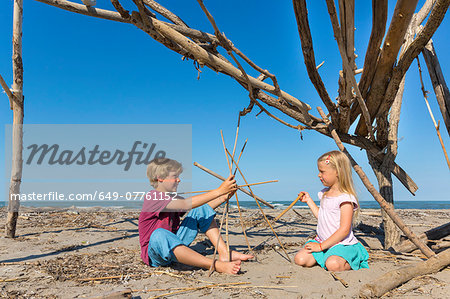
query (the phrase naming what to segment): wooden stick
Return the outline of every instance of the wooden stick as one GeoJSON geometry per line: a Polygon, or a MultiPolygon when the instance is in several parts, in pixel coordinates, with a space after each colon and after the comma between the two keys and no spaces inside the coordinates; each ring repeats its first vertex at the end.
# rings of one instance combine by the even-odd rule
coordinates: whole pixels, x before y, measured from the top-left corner
{"type": "MultiPolygon", "coordinates": [[[[242,213],[237,193],[235,193],[236,203],[238,208],[239,216],[240,221],[242,229],[246,243],[248,247],[249,253],[253,252],[254,257],[256,258],[256,253],[252,250],[247,236],[246,229],[245,225],[243,221],[242,213]]],[[[246,146],[248,139],[246,139],[242,148],[239,155],[237,164],[239,164],[242,154],[246,146]]],[[[233,174],[234,175],[236,174],[237,168],[236,168],[233,174]]],[[[239,120],[240,122],[240,117],[239,120]]]]}
{"type": "Polygon", "coordinates": [[[350,287],[349,286],[349,284],[344,280],[340,277],[334,272],[330,271],[332,272],[329,272],[334,279],[337,280],[342,283],[342,285],[346,288],[350,287]]]}
{"type": "MultiPolygon", "coordinates": [[[[194,162],[194,166],[195,166],[206,172],[215,177],[223,181],[227,180],[226,179],[211,170],[210,170],[196,162],[194,162]]],[[[255,196],[257,200],[268,207],[272,209],[274,209],[274,206],[257,196],[255,196]]],[[[239,188],[238,186],[238,190],[239,190],[246,194],[250,196],[252,196],[250,192],[242,188],[239,188]]]]}
{"type": "MultiPolygon", "coordinates": [[[[240,188],[250,186],[252,186],[264,184],[276,182],[278,182],[278,180],[268,180],[270,181],[266,181],[254,183],[249,184],[239,185],[236,187],[240,188]]],[[[215,189],[211,189],[209,190],[196,191],[186,192],[177,192],[177,194],[189,194],[202,193],[209,192],[215,189]]]]}
{"type": "MultiPolygon", "coordinates": [[[[259,203],[255,197],[255,200],[264,218],[271,229],[273,233],[276,237],[280,245],[287,257],[290,263],[292,261],[289,256],[282,243],[272,226],[270,222],[267,218],[259,203]]],[[[230,155],[232,161],[236,166],[236,167],[244,180],[246,184],[248,184],[244,176],[237,163],[236,163],[231,155],[227,150],[228,155],[230,155]]],[[[248,187],[249,190],[252,195],[253,196],[254,196],[253,192],[251,188],[252,187],[248,187]]]]}
{"type": "Polygon", "coordinates": [[[318,110],[324,121],[327,125],[329,130],[339,149],[347,155],[350,160],[353,167],[361,179],[363,183],[374,198],[380,205],[382,209],[386,212],[393,221],[413,243],[417,245],[420,250],[429,258],[436,255],[433,251],[422,242],[419,239],[405,224],[395,211],[386,201],[370,182],[365,174],[361,168],[347,151],[345,148],[331,123],[323,111],[319,106],[318,110]]]}
{"type": "Polygon", "coordinates": [[[420,77],[421,87],[425,102],[434,125],[440,142],[441,146],[443,150],[444,154],[449,170],[450,170],[450,161],[444,144],[441,136],[439,128],[440,124],[439,121],[437,124],[429,104],[427,97],[427,92],[425,89],[422,76],[422,72],[420,64],[419,58],[417,57],[418,68],[420,77]]]}
{"type": "MultiPolygon", "coordinates": [[[[231,198],[228,198],[226,204],[226,216],[225,221],[226,241],[226,247],[227,251],[228,261],[232,261],[231,254],[229,244],[229,200],[231,198]]],[[[220,132],[221,134],[222,142],[229,169],[229,173],[231,177],[232,171],[232,167],[229,161],[226,148],[222,130],[220,132]]],[[[237,136],[239,129],[239,124],[236,132],[236,136],[235,140],[237,141],[237,136]]],[[[219,238],[220,236],[220,230],[219,232],[219,238]]],[[[234,157],[234,153],[233,151],[233,155],[234,157]]],[[[234,149],[235,151],[235,146],[234,149]]]]}
{"type": "Polygon", "coordinates": [[[295,205],[298,201],[299,200],[304,196],[304,193],[302,192],[289,206],[276,217],[273,221],[274,222],[278,221],[281,217],[295,205]]]}

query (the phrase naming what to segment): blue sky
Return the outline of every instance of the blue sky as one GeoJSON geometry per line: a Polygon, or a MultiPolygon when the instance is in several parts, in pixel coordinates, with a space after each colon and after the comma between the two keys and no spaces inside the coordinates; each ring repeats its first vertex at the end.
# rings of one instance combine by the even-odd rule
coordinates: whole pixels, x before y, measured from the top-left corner
{"type": "MultiPolygon", "coordinates": [[[[232,148],[238,112],[248,105],[249,99],[244,89],[227,76],[203,68],[199,81],[192,61],[182,61],[179,55],[167,49],[134,26],[70,13],[35,1],[27,0],[24,6],[23,43],[25,114],[25,124],[192,124],[192,159],[224,176],[228,172],[219,132],[223,130],[228,146],[232,148]]],[[[256,63],[277,75],[281,88],[312,106],[312,114],[318,115],[315,107],[323,105],[306,73],[291,1],[205,1],[219,27],[234,44],[256,63]]],[[[317,176],[316,159],[324,152],[336,149],[334,141],[313,131],[304,131],[302,141],[298,132],[282,125],[262,113],[256,118],[257,108],[241,120],[239,149],[245,139],[250,139],[240,164],[249,182],[278,179],[280,183],[254,188],[255,193],[269,201],[294,199],[299,191],[304,190],[314,193],[322,188],[317,176]]],[[[397,161],[417,183],[419,190],[414,198],[394,177],[395,200],[450,200],[445,187],[450,180],[450,174],[421,93],[416,63],[414,62],[407,76],[399,133],[400,139],[397,161]]],[[[307,1],[317,64],[325,60],[320,72],[332,99],[337,96],[337,80],[341,62],[324,1],[307,1]]],[[[0,72],[9,85],[12,81],[11,49],[13,0],[2,1],[0,12],[0,72]]],[[[356,47],[358,69],[362,67],[371,28],[371,1],[356,1],[356,47]]],[[[214,32],[195,0],[187,1],[160,1],[179,16],[191,27],[214,32]]],[[[433,39],[445,76],[450,79],[450,43],[445,35],[450,23],[447,15],[433,39]]],[[[217,180],[194,168],[193,173],[193,190],[208,189],[219,185],[217,180]]],[[[363,151],[349,146],[350,151],[376,186],[376,181],[363,151]]],[[[12,114],[6,94],[0,94],[0,116],[3,125],[12,123],[12,114]]],[[[360,200],[373,200],[355,174],[354,175],[360,200]]],[[[434,94],[430,93],[429,100],[436,119],[442,119],[434,94]]],[[[4,130],[0,130],[0,156],[4,157],[5,140],[4,130]]],[[[0,194],[6,194],[9,178],[2,175],[0,194]]],[[[98,7],[112,9],[110,1],[97,0],[98,7]]],[[[442,124],[442,134],[446,147],[450,148],[448,135],[442,124]]],[[[430,80],[425,72],[425,87],[432,92],[430,80]]],[[[129,1],[123,1],[127,9],[136,9],[129,1]]],[[[395,4],[390,1],[389,21],[395,4]]],[[[6,167],[2,157],[0,168],[6,167]]],[[[422,68],[426,71],[425,63],[422,59],[422,68]]],[[[420,8],[424,1],[419,1],[420,8]]]]}

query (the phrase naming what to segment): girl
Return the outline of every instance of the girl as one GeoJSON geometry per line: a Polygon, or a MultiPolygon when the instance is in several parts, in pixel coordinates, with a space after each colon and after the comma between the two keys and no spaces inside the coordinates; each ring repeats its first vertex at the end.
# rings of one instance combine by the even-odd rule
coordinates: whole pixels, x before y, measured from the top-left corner
{"type": "Polygon", "coordinates": [[[359,209],[353,184],[350,161],[346,155],[339,151],[332,151],[322,155],[317,162],[319,172],[318,176],[325,188],[317,194],[320,200],[320,209],[314,202],[308,193],[303,191],[303,196],[300,201],[307,203],[313,214],[318,219],[317,232],[317,237],[313,240],[308,241],[302,249],[295,255],[295,263],[301,266],[307,267],[311,267],[317,264],[326,269],[332,271],[357,270],[361,268],[368,268],[368,253],[366,250],[353,234],[352,229],[352,222],[353,214],[359,209]]]}

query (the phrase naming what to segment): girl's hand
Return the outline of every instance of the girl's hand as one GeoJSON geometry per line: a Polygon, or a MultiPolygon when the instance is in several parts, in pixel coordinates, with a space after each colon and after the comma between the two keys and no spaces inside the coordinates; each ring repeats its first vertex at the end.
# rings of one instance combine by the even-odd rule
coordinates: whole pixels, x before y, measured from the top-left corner
{"type": "Polygon", "coordinates": [[[310,200],[312,200],[308,192],[304,191],[301,192],[297,195],[300,196],[303,192],[303,195],[300,199],[300,201],[306,203],[310,200]]]}
{"type": "Polygon", "coordinates": [[[318,252],[322,251],[320,247],[319,243],[313,242],[311,242],[307,244],[306,243],[305,248],[309,253],[314,252],[318,252]]]}
{"type": "Polygon", "coordinates": [[[236,181],[233,175],[231,175],[216,189],[218,192],[220,197],[220,195],[223,195],[229,193],[234,194],[234,193],[237,189],[236,181]]]}

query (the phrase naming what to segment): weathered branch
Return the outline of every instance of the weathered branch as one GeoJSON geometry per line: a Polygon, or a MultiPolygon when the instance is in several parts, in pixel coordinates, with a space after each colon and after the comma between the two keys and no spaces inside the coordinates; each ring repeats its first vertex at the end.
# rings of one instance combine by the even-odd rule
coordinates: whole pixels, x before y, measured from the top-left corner
{"type": "Polygon", "coordinates": [[[420,25],[428,15],[433,7],[437,0],[426,0],[422,7],[416,15],[416,25],[420,25]]]}
{"type": "Polygon", "coordinates": [[[450,5],[450,0],[437,0],[424,27],[418,32],[415,39],[400,58],[398,63],[393,72],[385,93],[383,102],[377,113],[389,110],[396,93],[399,85],[403,77],[413,61],[423,49],[430,39],[441,23],[450,5]]]}
{"type": "MultiPolygon", "coordinates": [[[[364,99],[366,99],[369,88],[373,80],[380,51],[380,47],[385,34],[388,6],[388,0],[372,0],[372,29],[366,54],[364,63],[363,70],[359,84],[360,91],[364,99]]],[[[358,103],[356,102],[353,109],[351,110],[350,123],[353,123],[361,112],[361,110],[358,103]]]]}
{"type": "MultiPolygon", "coordinates": [[[[398,0],[395,8],[393,17],[386,36],[384,43],[369,92],[366,98],[366,104],[372,120],[375,119],[380,104],[385,100],[384,95],[391,76],[392,70],[395,63],[407,29],[409,25],[416,7],[418,0],[398,0]]],[[[357,135],[366,136],[368,132],[366,124],[364,120],[361,118],[355,131],[357,135]]],[[[391,103],[392,105],[393,97],[391,103]]]]}
{"type": "Polygon", "coordinates": [[[0,84],[7,95],[9,99],[11,111],[13,108],[13,101],[15,100],[14,96],[11,91],[10,89],[1,75],[0,76],[0,84]]]}
{"type": "Polygon", "coordinates": [[[419,240],[415,234],[409,229],[403,221],[398,215],[395,211],[386,201],[375,188],[370,182],[364,172],[361,168],[352,157],[345,148],[338,136],[334,128],[329,120],[320,107],[317,108],[324,121],[327,125],[329,130],[339,149],[347,155],[355,171],[361,179],[361,180],[373,197],[379,203],[381,207],[389,216],[404,234],[429,258],[435,255],[433,251],[419,240]]]}
{"type": "Polygon", "coordinates": [[[339,85],[338,91],[339,95],[338,105],[339,109],[339,122],[334,122],[338,130],[344,132],[348,132],[350,125],[350,109],[351,105],[354,100],[354,96],[352,90],[352,84],[350,76],[354,75],[357,68],[355,61],[356,55],[355,56],[354,35],[355,28],[354,21],[354,0],[339,0],[339,14],[340,26],[343,42],[343,44],[350,67],[352,69],[352,73],[347,75],[346,67],[343,64],[343,71],[339,72],[338,86],[339,85]]]}
{"type": "Polygon", "coordinates": [[[315,56],[314,54],[313,43],[309,25],[307,9],[305,0],[294,0],[293,3],[295,15],[297,22],[298,28],[304,60],[305,65],[310,79],[319,95],[322,101],[325,105],[330,113],[333,120],[337,120],[337,110],[335,105],[330,98],[316,66],[315,56]]]}
{"type": "MultiPolygon", "coordinates": [[[[335,38],[338,44],[339,51],[343,62],[344,70],[346,71],[347,77],[350,81],[355,91],[357,99],[359,104],[362,109],[363,117],[368,130],[369,137],[373,142],[374,136],[373,130],[371,124],[371,120],[368,109],[365,104],[357,84],[354,74],[353,70],[349,64],[347,54],[345,50],[342,36],[337,17],[335,5],[333,0],[326,0],[327,5],[334,33],[335,38]]],[[[366,136],[366,134],[360,136],[366,136]]]]}
{"type": "Polygon", "coordinates": [[[425,59],[431,81],[433,86],[437,101],[439,105],[443,119],[447,129],[448,133],[450,137],[450,93],[446,82],[438,59],[434,48],[432,40],[430,40],[423,50],[423,55],[425,59]]]}

